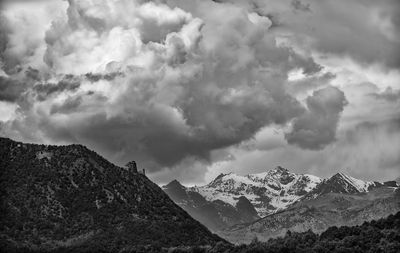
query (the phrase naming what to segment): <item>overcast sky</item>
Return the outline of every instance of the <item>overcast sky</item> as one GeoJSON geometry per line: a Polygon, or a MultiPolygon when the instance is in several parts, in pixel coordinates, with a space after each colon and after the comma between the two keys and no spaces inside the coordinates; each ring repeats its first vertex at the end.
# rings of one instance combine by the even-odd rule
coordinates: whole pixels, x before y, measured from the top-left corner
{"type": "Polygon", "coordinates": [[[390,180],[400,175],[400,0],[262,0],[244,1],[176,0],[144,1],[122,0],[37,1],[5,1],[1,4],[0,31],[0,135],[20,141],[51,144],[82,143],[118,165],[134,160],[147,169],[150,178],[161,185],[175,178],[187,184],[201,184],[209,181],[222,172],[234,172],[239,174],[258,173],[281,165],[297,173],[309,173],[325,178],[340,171],[365,180],[390,180]]]}

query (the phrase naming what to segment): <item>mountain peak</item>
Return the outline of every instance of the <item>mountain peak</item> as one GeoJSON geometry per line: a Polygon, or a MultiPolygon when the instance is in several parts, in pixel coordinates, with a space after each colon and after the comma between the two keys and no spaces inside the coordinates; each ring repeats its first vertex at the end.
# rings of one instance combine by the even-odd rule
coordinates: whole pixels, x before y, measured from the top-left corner
{"type": "Polygon", "coordinates": [[[327,193],[360,193],[367,192],[369,188],[374,186],[376,184],[372,182],[366,182],[359,179],[354,178],[343,173],[339,172],[330,177],[331,178],[326,179],[313,190],[310,194],[315,195],[319,195],[327,193]]]}
{"type": "Polygon", "coordinates": [[[280,166],[278,166],[274,169],[277,171],[288,172],[288,170],[287,169],[280,166]]]}
{"type": "Polygon", "coordinates": [[[333,175],[329,178],[326,179],[329,180],[334,180],[338,179],[337,180],[341,179],[346,180],[347,176],[347,175],[341,172],[339,172],[333,175]]]}
{"type": "Polygon", "coordinates": [[[231,172],[224,174],[225,173],[220,173],[213,181],[223,178],[225,176],[232,174],[232,172],[231,172]]]}
{"type": "Polygon", "coordinates": [[[333,177],[336,177],[345,178],[350,177],[345,174],[341,172],[339,172],[337,173],[332,176],[331,175],[331,179],[333,177]]]}
{"type": "Polygon", "coordinates": [[[217,177],[208,184],[208,186],[212,186],[211,187],[218,185],[222,180],[223,182],[223,178],[226,176],[231,175],[234,173],[232,172],[225,174],[224,173],[220,173],[217,177]]]}
{"type": "Polygon", "coordinates": [[[283,167],[279,166],[278,166],[273,169],[269,170],[269,172],[278,173],[289,173],[289,170],[283,167]]]}
{"type": "Polygon", "coordinates": [[[358,189],[359,191],[363,191],[364,190],[360,188],[364,188],[365,184],[369,182],[365,182],[359,179],[357,179],[341,172],[335,174],[330,178],[327,180],[343,180],[347,183],[352,185],[358,189]]]}
{"type": "Polygon", "coordinates": [[[278,166],[273,169],[269,170],[266,174],[268,176],[274,175],[278,175],[280,176],[290,174],[289,170],[283,167],[279,166],[278,166]]]}
{"type": "Polygon", "coordinates": [[[174,188],[178,187],[180,188],[184,188],[184,186],[176,179],[173,180],[169,183],[166,185],[162,187],[165,188],[163,187],[169,188],[174,188]]]}

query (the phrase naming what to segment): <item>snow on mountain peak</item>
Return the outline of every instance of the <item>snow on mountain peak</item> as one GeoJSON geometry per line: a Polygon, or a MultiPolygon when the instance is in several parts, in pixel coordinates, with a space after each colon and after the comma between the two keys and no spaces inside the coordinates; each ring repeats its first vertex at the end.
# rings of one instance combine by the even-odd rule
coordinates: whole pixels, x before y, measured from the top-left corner
{"type": "Polygon", "coordinates": [[[337,173],[329,178],[323,180],[317,176],[306,174],[298,174],[291,172],[283,167],[277,166],[276,168],[260,173],[244,175],[238,175],[234,173],[221,174],[208,184],[203,186],[196,186],[187,188],[183,191],[178,188],[184,187],[178,182],[174,181],[169,184],[170,188],[175,188],[175,195],[181,194],[181,204],[187,204],[187,192],[203,197],[207,201],[218,203],[226,203],[234,207],[240,206],[245,207],[250,205],[245,201],[239,204],[240,199],[249,201],[256,211],[259,217],[263,217],[276,212],[287,208],[291,205],[298,201],[313,199],[319,196],[330,193],[355,194],[367,192],[373,188],[386,186],[397,187],[396,181],[382,183],[376,182],[369,182],[354,178],[343,173],[337,173]]]}
{"type": "Polygon", "coordinates": [[[343,173],[340,172],[331,177],[332,178],[341,178],[344,182],[344,183],[353,187],[359,192],[367,192],[369,187],[373,186],[374,184],[373,182],[363,181],[359,179],[354,178],[343,173]]]}
{"type": "Polygon", "coordinates": [[[289,173],[289,171],[287,169],[280,166],[277,166],[277,167],[271,170],[270,171],[270,172],[281,173],[281,174],[284,173],[289,173]]]}
{"type": "Polygon", "coordinates": [[[368,192],[371,187],[378,187],[379,183],[364,181],[354,178],[343,173],[336,173],[336,174],[327,179],[323,180],[322,183],[318,184],[306,198],[314,198],[314,196],[318,196],[327,193],[359,193],[368,192]]]}
{"type": "Polygon", "coordinates": [[[250,174],[243,176],[232,173],[219,175],[210,184],[200,187],[192,187],[191,189],[201,194],[208,200],[212,201],[218,199],[235,206],[240,196],[245,196],[254,206],[258,213],[261,217],[269,214],[281,209],[285,208],[313,189],[323,180],[315,176],[291,173],[285,168],[279,166],[274,169],[264,172],[256,174],[250,174]]]}

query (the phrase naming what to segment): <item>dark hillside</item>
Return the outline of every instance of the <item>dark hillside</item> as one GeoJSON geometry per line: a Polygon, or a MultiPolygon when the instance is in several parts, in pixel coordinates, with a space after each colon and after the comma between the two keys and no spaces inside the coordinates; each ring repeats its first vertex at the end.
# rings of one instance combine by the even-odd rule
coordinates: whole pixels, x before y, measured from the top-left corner
{"type": "Polygon", "coordinates": [[[0,138],[0,180],[1,202],[0,237],[3,249],[7,246],[8,250],[25,248],[35,250],[55,249],[61,247],[112,251],[116,251],[149,245],[157,245],[166,247],[184,245],[211,245],[221,239],[212,234],[202,225],[193,219],[183,210],[171,201],[163,191],[143,174],[130,172],[109,162],[94,152],[81,145],[51,146],[19,143],[5,138],[0,138]]]}

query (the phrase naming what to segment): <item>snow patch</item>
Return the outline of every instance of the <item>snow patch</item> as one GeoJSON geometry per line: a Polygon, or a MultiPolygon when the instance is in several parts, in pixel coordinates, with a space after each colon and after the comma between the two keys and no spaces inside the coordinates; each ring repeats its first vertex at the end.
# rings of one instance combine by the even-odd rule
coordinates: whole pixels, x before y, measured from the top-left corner
{"type": "Polygon", "coordinates": [[[348,183],[353,186],[358,190],[356,191],[363,192],[368,192],[368,188],[372,185],[374,185],[374,183],[373,182],[363,181],[359,179],[357,179],[342,173],[339,173],[340,176],[348,183]]]}
{"type": "Polygon", "coordinates": [[[220,200],[234,206],[237,204],[239,197],[244,196],[251,202],[260,216],[262,217],[287,207],[309,192],[317,186],[323,180],[318,177],[310,175],[302,175],[291,173],[287,170],[278,166],[277,168],[266,172],[255,174],[250,174],[243,176],[232,173],[218,176],[214,181],[204,186],[197,187],[197,186],[189,188],[190,191],[196,191],[209,201],[220,200]]]}

